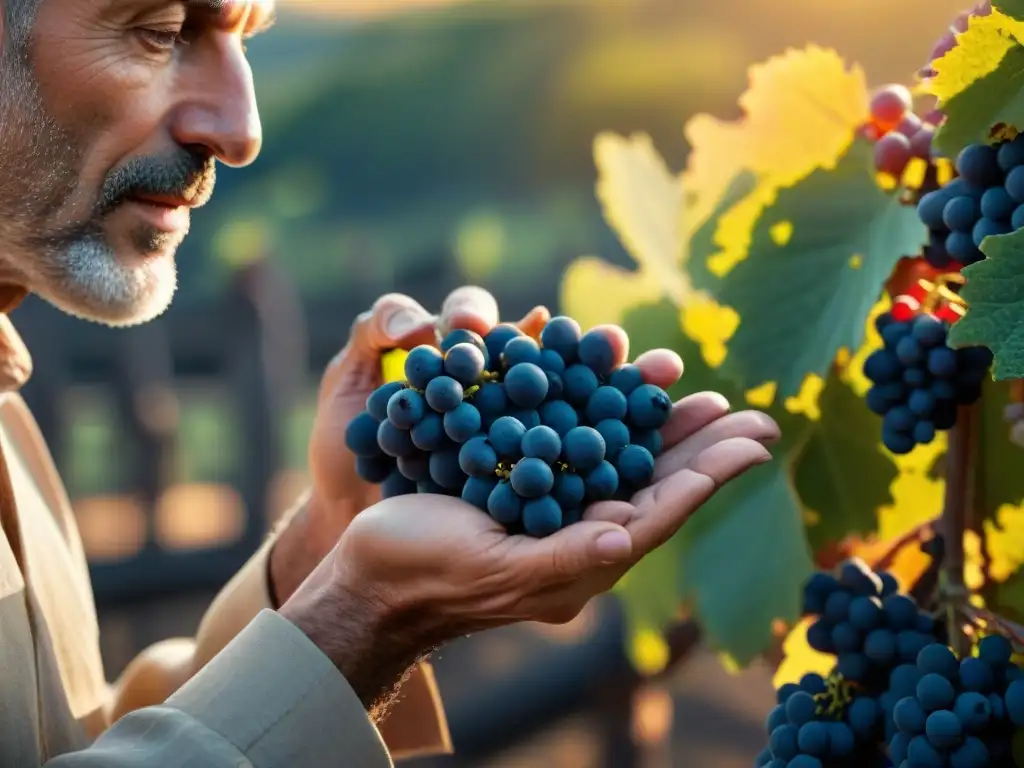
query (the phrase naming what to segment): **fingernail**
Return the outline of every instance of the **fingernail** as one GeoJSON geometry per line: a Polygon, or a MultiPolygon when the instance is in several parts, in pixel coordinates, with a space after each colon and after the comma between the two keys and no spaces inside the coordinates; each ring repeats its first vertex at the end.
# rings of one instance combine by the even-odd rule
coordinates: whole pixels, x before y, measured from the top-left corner
{"type": "Polygon", "coordinates": [[[631,536],[624,530],[614,530],[602,534],[596,541],[596,550],[603,563],[611,564],[623,561],[631,555],[632,549],[631,536]]]}
{"type": "Polygon", "coordinates": [[[429,319],[420,313],[405,309],[398,311],[388,319],[385,326],[388,336],[392,339],[398,339],[406,335],[424,324],[429,319]]]}

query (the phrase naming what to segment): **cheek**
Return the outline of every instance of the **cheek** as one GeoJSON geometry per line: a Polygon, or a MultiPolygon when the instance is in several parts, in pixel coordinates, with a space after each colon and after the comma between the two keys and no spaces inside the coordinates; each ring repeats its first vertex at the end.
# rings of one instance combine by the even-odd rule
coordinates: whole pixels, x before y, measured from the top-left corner
{"type": "MultiPolygon", "coordinates": [[[[161,132],[167,101],[166,77],[161,68],[118,50],[124,43],[101,45],[78,40],[53,48],[54,54],[36,57],[35,69],[44,108],[60,128],[73,138],[82,159],[83,181],[98,181],[128,157],[158,150],[161,145],[161,132]]],[[[37,51],[47,46],[37,44],[37,51]]]]}

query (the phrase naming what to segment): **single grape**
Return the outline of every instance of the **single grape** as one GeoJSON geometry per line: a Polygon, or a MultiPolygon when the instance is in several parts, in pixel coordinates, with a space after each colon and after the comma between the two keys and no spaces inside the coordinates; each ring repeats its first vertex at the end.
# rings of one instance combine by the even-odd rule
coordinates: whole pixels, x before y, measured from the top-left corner
{"type": "Polygon", "coordinates": [[[908,696],[901,699],[896,705],[893,711],[893,718],[896,726],[901,732],[911,736],[915,736],[924,733],[927,715],[915,697],[908,696]]]}
{"type": "Polygon", "coordinates": [[[1006,191],[1013,200],[1019,204],[1024,202],[1024,166],[1017,166],[1008,172],[1004,184],[1006,191]]]}
{"type": "Polygon", "coordinates": [[[928,766],[945,766],[944,756],[932,744],[927,736],[923,735],[913,736],[908,744],[907,751],[907,763],[915,766],[919,765],[928,766]]]}
{"type": "Polygon", "coordinates": [[[596,501],[611,499],[619,488],[619,476],[614,466],[607,461],[603,461],[590,471],[584,477],[586,495],[588,499],[596,501]]]}
{"type": "Polygon", "coordinates": [[[409,430],[423,418],[427,410],[427,405],[422,394],[412,389],[403,389],[392,396],[387,407],[388,418],[398,429],[409,430]]]}
{"type": "Polygon", "coordinates": [[[420,390],[425,389],[430,382],[443,374],[444,367],[442,353],[430,345],[420,345],[411,350],[405,360],[404,369],[406,379],[411,386],[420,390]]]}
{"type": "Polygon", "coordinates": [[[921,420],[915,424],[911,434],[916,443],[923,445],[929,444],[935,439],[936,433],[936,426],[934,422],[925,420],[921,420]]]}
{"type": "Polygon", "coordinates": [[[946,249],[950,255],[962,264],[968,265],[980,260],[985,257],[974,243],[972,235],[968,232],[953,232],[946,238],[945,245],[946,249]]]}
{"type": "Polygon", "coordinates": [[[1018,679],[1010,683],[1004,695],[1004,700],[1006,715],[1015,726],[1024,726],[1024,680],[1018,679]]]}
{"type": "Polygon", "coordinates": [[[993,634],[984,636],[978,643],[978,657],[990,666],[996,668],[1007,667],[1010,663],[1013,648],[1007,639],[1000,635],[993,634]]]}
{"type": "Polygon", "coordinates": [[[898,455],[904,455],[910,453],[916,444],[911,437],[903,433],[890,431],[883,429],[882,436],[883,445],[892,453],[898,455]]]}
{"type": "Polygon", "coordinates": [[[931,378],[925,367],[916,366],[905,369],[903,376],[903,381],[909,388],[922,388],[929,385],[931,378]]]}
{"type": "Polygon", "coordinates": [[[997,161],[997,152],[993,147],[980,144],[966,146],[956,157],[956,167],[960,177],[970,184],[982,187],[989,187],[1002,181],[1003,173],[997,161]]]}
{"type": "Polygon", "coordinates": [[[566,365],[562,357],[555,351],[551,349],[541,349],[538,365],[548,374],[557,374],[559,377],[566,370],[566,365]]]}
{"type": "Polygon", "coordinates": [[[991,706],[986,696],[977,692],[963,692],[956,698],[953,710],[962,723],[964,730],[969,733],[977,733],[987,726],[991,718],[991,706]]]}
{"type": "Polygon", "coordinates": [[[927,362],[928,371],[933,375],[944,378],[949,378],[957,374],[958,362],[956,351],[944,346],[940,346],[929,351],[927,362]]]}
{"type": "Polygon", "coordinates": [[[533,363],[520,363],[511,367],[505,375],[504,384],[506,393],[510,401],[522,408],[535,409],[543,402],[548,392],[548,380],[543,370],[533,363]]]}
{"type": "Polygon", "coordinates": [[[654,456],[645,448],[638,445],[627,445],[614,460],[620,478],[634,488],[643,488],[650,482],[654,472],[654,456]]]}
{"type": "Polygon", "coordinates": [[[821,653],[835,653],[836,649],[832,640],[831,626],[826,622],[822,620],[818,620],[809,626],[807,632],[807,641],[809,646],[813,649],[821,653]]]}
{"type": "Polygon", "coordinates": [[[595,468],[604,460],[606,449],[605,443],[600,434],[592,428],[583,426],[572,429],[563,437],[563,454],[571,468],[583,472],[587,472],[595,468]]]}
{"type": "Polygon", "coordinates": [[[901,133],[893,132],[880,138],[874,147],[874,161],[876,169],[880,172],[897,178],[901,177],[912,155],[909,139],[901,133]]]}
{"type": "Polygon", "coordinates": [[[908,408],[916,415],[925,419],[932,414],[935,408],[936,402],[934,397],[930,390],[926,389],[915,389],[911,393],[907,401],[908,408]]]}
{"type": "Polygon", "coordinates": [[[450,491],[461,491],[467,477],[460,467],[459,460],[460,449],[456,448],[446,448],[430,454],[429,464],[430,478],[444,489],[450,491]]]}
{"type": "Polygon", "coordinates": [[[907,595],[897,594],[883,599],[882,605],[888,626],[896,631],[913,629],[916,625],[918,609],[917,603],[907,595]]]}
{"type": "Polygon", "coordinates": [[[980,207],[977,201],[968,196],[960,196],[952,199],[945,205],[943,212],[943,222],[952,231],[970,233],[980,215],[980,207]]]}
{"type": "Polygon", "coordinates": [[[384,499],[416,493],[417,487],[415,483],[404,476],[397,469],[391,472],[381,485],[381,494],[384,499]]]}
{"type": "Polygon", "coordinates": [[[949,755],[949,768],[987,768],[990,764],[990,753],[984,741],[971,735],[965,739],[963,744],[949,755]]]}
{"type": "Polygon", "coordinates": [[[916,135],[922,128],[923,122],[920,117],[909,110],[903,117],[897,126],[896,131],[910,139],[916,135]]]}
{"type": "Polygon", "coordinates": [[[544,401],[556,401],[564,399],[564,382],[561,375],[548,370],[543,370],[548,381],[548,391],[544,401]]]}
{"type": "Polygon", "coordinates": [[[555,472],[552,495],[563,508],[574,508],[581,505],[585,497],[585,484],[583,478],[573,472],[555,472]]]}
{"type": "Polygon", "coordinates": [[[991,667],[981,659],[976,657],[967,657],[960,662],[959,673],[959,679],[961,687],[968,691],[987,693],[993,685],[993,677],[991,667]]]}
{"type": "Polygon", "coordinates": [[[1008,173],[1014,168],[1020,165],[1024,165],[1024,139],[1019,135],[1010,141],[1004,142],[998,147],[997,154],[997,161],[1000,168],[1004,173],[1008,173]]]}
{"type": "Polygon", "coordinates": [[[487,349],[490,360],[496,364],[500,359],[505,347],[510,340],[525,335],[518,327],[510,323],[498,323],[484,338],[484,342],[487,349]]]}
{"type": "Polygon", "coordinates": [[[631,427],[636,427],[642,429],[660,429],[667,422],[672,410],[672,401],[664,390],[654,385],[645,384],[634,390],[628,397],[628,418],[631,427]]]}
{"type": "Polygon", "coordinates": [[[952,711],[942,709],[933,712],[927,717],[925,733],[929,742],[940,749],[949,749],[957,745],[962,737],[962,726],[960,720],[952,711]]]}
{"type": "Polygon", "coordinates": [[[867,740],[873,735],[881,717],[881,712],[877,703],[873,698],[866,696],[859,696],[853,700],[847,709],[846,716],[849,726],[860,739],[867,740]]]}
{"type": "Polygon", "coordinates": [[[872,666],[870,661],[863,653],[846,653],[838,656],[836,667],[840,674],[848,680],[855,683],[861,683],[865,681],[870,674],[872,666]]]}
{"type": "Polygon", "coordinates": [[[554,484],[554,477],[550,466],[539,458],[523,458],[516,463],[510,474],[510,482],[513,489],[522,498],[537,498],[549,493],[552,489],[554,484]]]}
{"type": "Polygon", "coordinates": [[[397,469],[406,478],[414,482],[420,482],[430,477],[429,466],[429,454],[422,452],[418,452],[397,459],[397,469]]]}
{"type": "Polygon", "coordinates": [[[630,364],[625,364],[612,372],[608,379],[608,384],[617,389],[627,396],[635,389],[645,383],[644,382],[641,370],[636,365],[630,364]]]}
{"type": "Polygon", "coordinates": [[[544,496],[525,502],[522,511],[522,517],[524,528],[529,535],[537,537],[543,537],[554,533],[560,529],[563,523],[561,506],[550,496],[544,496]]]}
{"type": "Polygon", "coordinates": [[[933,152],[933,141],[935,134],[935,127],[929,124],[923,124],[921,128],[911,137],[910,144],[911,156],[925,160],[931,160],[933,152]]]}
{"type": "Polygon", "coordinates": [[[1024,204],[1016,206],[1011,216],[1010,221],[1011,226],[1014,231],[1018,230],[1024,226],[1024,204]]]}
{"type": "Polygon", "coordinates": [[[874,663],[884,666],[890,666],[898,654],[896,635],[889,628],[879,628],[869,632],[864,640],[864,654],[874,663]]]}
{"type": "Polygon", "coordinates": [[[656,458],[662,453],[663,447],[663,439],[660,433],[657,429],[644,430],[630,429],[631,443],[644,447],[656,458]]]}
{"type": "Polygon", "coordinates": [[[426,385],[425,396],[428,405],[436,412],[445,413],[455,410],[463,401],[464,389],[454,378],[442,375],[433,379],[426,385]]]}
{"type": "Polygon", "coordinates": [[[925,350],[921,343],[912,335],[908,335],[900,340],[896,347],[896,356],[901,363],[906,366],[914,366],[924,361],[925,357],[925,350]]]}
{"type": "Polygon", "coordinates": [[[813,720],[817,709],[817,705],[812,695],[806,692],[802,691],[793,695],[786,703],[786,712],[789,723],[797,727],[813,720]]]}
{"type": "Polygon", "coordinates": [[[598,388],[599,384],[596,374],[587,366],[580,364],[569,365],[562,378],[564,385],[564,395],[566,400],[575,407],[584,407],[593,393],[598,388]]]}
{"type": "Polygon", "coordinates": [[[471,386],[479,380],[485,369],[485,359],[484,354],[477,346],[467,343],[462,343],[454,346],[444,354],[444,372],[449,376],[457,381],[464,387],[471,386]]]}
{"type": "Polygon", "coordinates": [[[891,409],[883,418],[883,426],[895,432],[905,432],[909,433],[918,420],[916,415],[906,406],[898,406],[891,409]]]}
{"type": "Polygon", "coordinates": [[[862,647],[862,640],[861,635],[849,622],[845,621],[834,626],[832,630],[832,641],[836,649],[839,654],[856,652],[862,647]]]}
{"type": "Polygon", "coordinates": [[[803,753],[822,757],[826,755],[829,743],[828,730],[825,723],[818,721],[810,721],[799,728],[797,740],[798,746],[803,753]]]}
{"type": "Polygon", "coordinates": [[[502,363],[507,369],[521,363],[530,363],[538,366],[541,361],[541,351],[536,341],[528,336],[520,336],[510,340],[506,345],[502,353],[502,363]]]}
{"type": "Polygon", "coordinates": [[[945,224],[943,218],[943,213],[945,206],[951,197],[945,189],[939,189],[924,194],[918,202],[917,212],[920,219],[930,230],[945,230],[945,224]]]}
{"type": "Polygon", "coordinates": [[[396,458],[410,455],[416,451],[409,432],[399,428],[389,421],[382,421],[379,426],[377,436],[378,443],[385,454],[396,458]]]}
{"type": "Polygon", "coordinates": [[[564,316],[555,316],[545,326],[540,335],[540,341],[544,348],[553,350],[559,354],[568,366],[576,360],[576,358],[581,336],[581,330],[579,325],[574,319],[564,316]]]}
{"type": "Polygon", "coordinates": [[[911,333],[911,324],[907,322],[892,322],[884,327],[880,332],[884,343],[887,348],[894,348],[900,340],[911,333]]]}
{"type": "Polygon", "coordinates": [[[628,427],[619,419],[606,419],[596,423],[594,427],[606,442],[606,458],[614,460],[625,447],[631,443],[631,437],[628,427]]]}
{"type": "Polygon", "coordinates": [[[377,434],[380,423],[364,410],[358,414],[347,426],[345,434],[345,445],[354,455],[368,458],[380,455],[381,450],[377,440],[377,434]]]}
{"type": "Polygon", "coordinates": [[[983,217],[998,220],[1008,220],[1011,216],[1017,205],[1002,186],[996,186],[986,190],[982,197],[980,204],[980,210],[983,217]]]}
{"type": "Polygon", "coordinates": [[[873,121],[885,130],[890,130],[899,124],[912,105],[912,97],[908,89],[900,84],[890,84],[880,88],[873,93],[869,105],[870,114],[873,121]]]}
{"type": "Polygon", "coordinates": [[[498,483],[498,478],[492,475],[484,477],[469,477],[463,487],[461,495],[462,499],[484,511],[488,511],[488,500],[491,494],[498,483]]]}
{"type": "Polygon", "coordinates": [[[429,452],[437,450],[443,446],[447,440],[443,424],[443,419],[438,413],[428,412],[419,423],[414,426],[410,432],[412,443],[421,450],[429,452]]]}
{"type": "Polygon", "coordinates": [[[950,648],[940,643],[933,643],[921,651],[916,661],[918,669],[924,674],[933,673],[941,675],[952,682],[959,679],[959,662],[955,655],[950,648]]]}
{"type": "Polygon", "coordinates": [[[560,437],[552,428],[541,425],[529,429],[522,438],[521,449],[525,457],[539,459],[551,465],[560,457],[562,446],[560,437]]]}
{"type": "Polygon", "coordinates": [[[568,403],[564,401],[543,402],[537,410],[542,424],[550,427],[561,437],[569,431],[579,425],[578,415],[575,409],[568,403]]]}
{"type": "Polygon", "coordinates": [[[825,602],[825,607],[822,615],[830,624],[835,625],[845,620],[848,614],[849,606],[852,601],[852,597],[846,590],[837,590],[828,596],[825,602]]]}
{"type": "Polygon", "coordinates": [[[519,420],[505,415],[494,422],[488,432],[488,440],[500,458],[516,461],[522,456],[522,440],[527,430],[519,420]]]}
{"type": "Polygon", "coordinates": [[[972,231],[972,239],[974,243],[979,249],[986,238],[992,236],[998,236],[1008,234],[1013,230],[1008,222],[986,218],[982,218],[977,221],[972,231]]]}
{"type": "Polygon", "coordinates": [[[937,673],[926,673],[920,680],[916,689],[916,697],[923,709],[928,712],[933,712],[952,705],[955,699],[955,689],[948,679],[937,673]]]}
{"type": "Polygon", "coordinates": [[[485,382],[470,396],[471,402],[482,415],[501,416],[508,406],[508,402],[503,385],[496,382],[485,382]]]}
{"type": "Polygon", "coordinates": [[[358,476],[365,481],[370,483],[377,484],[381,484],[395,468],[395,460],[391,457],[384,455],[379,455],[374,457],[358,456],[356,460],[356,471],[358,476]]]}
{"type": "Polygon", "coordinates": [[[487,358],[487,348],[483,339],[480,335],[473,331],[465,329],[454,329],[443,339],[440,345],[440,349],[442,353],[446,353],[457,344],[466,343],[476,346],[487,358]]]}
{"type": "Polygon", "coordinates": [[[589,368],[598,376],[608,375],[614,369],[616,361],[615,352],[608,337],[602,330],[592,330],[583,335],[580,340],[577,354],[581,363],[589,368]]]}
{"type": "Polygon", "coordinates": [[[445,414],[443,418],[444,431],[450,439],[457,443],[463,443],[480,432],[482,424],[481,416],[478,410],[471,404],[467,402],[461,402],[455,409],[445,414]]]}
{"type": "Polygon", "coordinates": [[[498,456],[485,437],[479,436],[469,440],[462,445],[459,452],[459,465],[464,473],[472,477],[482,477],[493,476],[498,464],[498,456]]]}
{"type": "Polygon", "coordinates": [[[487,501],[487,510],[494,520],[504,525],[510,525],[519,521],[522,513],[522,501],[512,488],[510,483],[506,481],[500,481],[492,490],[487,501]]]}
{"type": "Polygon", "coordinates": [[[611,386],[599,386],[591,396],[586,404],[585,415],[591,424],[597,424],[607,419],[616,420],[621,420],[625,418],[627,411],[627,397],[618,389],[611,386]]]}
{"type": "Polygon", "coordinates": [[[387,413],[387,406],[390,399],[395,393],[405,388],[406,385],[402,382],[387,382],[377,389],[368,397],[366,405],[367,412],[378,422],[384,421],[388,418],[387,413]]]}
{"type": "Polygon", "coordinates": [[[879,384],[897,380],[905,366],[895,354],[890,349],[880,349],[871,353],[865,361],[863,368],[864,375],[871,381],[879,384]]]}

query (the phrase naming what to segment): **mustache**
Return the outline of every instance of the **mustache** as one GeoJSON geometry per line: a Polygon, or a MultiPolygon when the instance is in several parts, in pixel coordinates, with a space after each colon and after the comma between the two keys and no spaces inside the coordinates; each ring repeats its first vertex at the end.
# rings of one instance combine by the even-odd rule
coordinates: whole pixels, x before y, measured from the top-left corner
{"type": "Polygon", "coordinates": [[[158,196],[181,197],[195,207],[203,206],[211,197],[215,186],[216,162],[213,156],[183,149],[170,155],[137,157],[131,159],[108,174],[100,191],[97,207],[100,217],[109,213],[133,197],[158,196]]]}

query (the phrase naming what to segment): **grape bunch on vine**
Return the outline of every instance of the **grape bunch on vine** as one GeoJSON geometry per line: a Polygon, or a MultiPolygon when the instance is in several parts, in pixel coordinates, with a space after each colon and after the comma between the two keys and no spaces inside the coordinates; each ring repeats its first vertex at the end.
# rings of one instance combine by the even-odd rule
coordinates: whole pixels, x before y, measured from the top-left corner
{"type": "Polygon", "coordinates": [[[711,389],[770,413],[783,428],[775,459],[715,496],[692,523],[617,585],[632,630],[630,652],[640,671],[654,676],[687,653],[673,639],[682,620],[736,669],[762,657],[776,666],[777,705],[766,717],[765,748],[755,765],[779,768],[1024,766],[1024,214],[1024,6],[1017,0],[992,0],[959,15],[909,82],[871,88],[862,69],[820,45],[791,49],[752,68],[737,121],[697,114],[684,128],[691,155],[682,172],[671,171],[647,135],[602,134],[595,142],[599,201],[636,267],[628,270],[593,257],[576,260],[562,279],[562,308],[584,326],[619,321],[642,348],[673,346],[686,361],[686,390],[711,389]]]}

